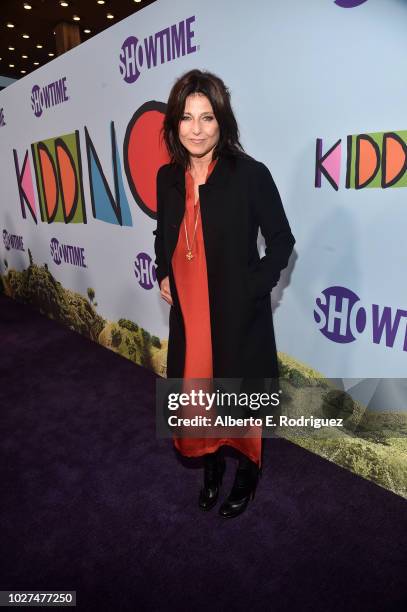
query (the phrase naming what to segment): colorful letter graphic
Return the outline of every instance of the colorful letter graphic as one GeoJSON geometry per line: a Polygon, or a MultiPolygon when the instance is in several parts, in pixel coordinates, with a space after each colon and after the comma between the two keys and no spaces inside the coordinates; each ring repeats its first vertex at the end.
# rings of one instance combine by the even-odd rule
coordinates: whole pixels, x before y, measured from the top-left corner
{"type": "Polygon", "coordinates": [[[347,139],[347,163],[346,188],[362,189],[367,187],[372,188],[407,187],[406,171],[407,167],[407,131],[400,131],[396,132],[382,132],[366,134],[350,135],[347,139]]]}
{"type": "Polygon", "coordinates": [[[83,190],[82,167],[81,162],[79,132],[74,133],[36,143],[31,146],[37,185],[37,190],[40,210],[41,220],[50,223],[54,222],[75,223],[86,223],[86,211],[83,190]]]}
{"type": "Polygon", "coordinates": [[[113,224],[128,226],[132,226],[132,221],[128,202],[123,184],[121,164],[116,141],[114,122],[111,122],[111,146],[115,196],[113,196],[94,145],[90,137],[88,130],[85,125],[85,135],[91,197],[93,216],[97,219],[113,224]]]}
{"type": "Polygon", "coordinates": [[[161,133],[166,105],[155,101],[150,101],[141,106],[135,113],[129,122],[126,132],[123,148],[124,152],[124,165],[127,178],[133,197],[142,210],[151,217],[155,219],[157,207],[156,178],[158,169],[163,165],[169,162],[169,157],[167,149],[161,137],[161,133]]]}
{"type": "Polygon", "coordinates": [[[26,216],[26,205],[36,225],[38,223],[34,193],[34,188],[30,164],[28,160],[28,150],[26,150],[21,171],[20,171],[19,167],[17,151],[13,149],[15,168],[22,215],[25,220],[26,216]]]}
{"type": "MultiPolygon", "coordinates": [[[[162,137],[162,129],[166,106],[163,102],[149,101],[141,106],[134,114],[128,123],[123,144],[124,175],[117,142],[114,121],[110,123],[111,146],[105,154],[112,159],[113,185],[110,185],[88,128],[84,125],[86,152],[92,210],[95,219],[111,224],[125,226],[133,226],[129,203],[124,184],[125,174],[134,199],[143,212],[155,219],[157,207],[156,180],[158,169],[170,160],[168,152],[162,137]]],[[[32,144],[31,149],[34,166],[40,216],[43,222],[87,223],[83,181],[79,131],[49,139],[32,144]]],[[[18,190],[22,215],[25,219],[27,208],[36,224],[38,219],[34,194],[34,183],[28,154],[26,150],[21,169],[17,151],[13,149],[18,190]]]]}
{"type": "MultiPolygon", "coordinates": [[[[397,132],[382,132],[367,134],[348,135],[347,140],[346,188],[360,189],[368,187],[372,188],[407,187],[407,131],[399,131],[397,132]]],[[[323,140],[317,137],[316,144],[315,188],[320,188],[322,175],[327,179],[334,189],[338,190],[339,185],[341,158],[341,140],[339,140],[322,156],[323,140]]]]}
{"type": "Polygon", "coordinates": [[[315,183],[315,187],[321,187],[321,175],[323,174],[334,188],[337,191],[339,187],[341,156],[341,140],[339,140],[322,156],[322,151],[323,141],[319,137],[316,144],[316,164],[315,183]]]}

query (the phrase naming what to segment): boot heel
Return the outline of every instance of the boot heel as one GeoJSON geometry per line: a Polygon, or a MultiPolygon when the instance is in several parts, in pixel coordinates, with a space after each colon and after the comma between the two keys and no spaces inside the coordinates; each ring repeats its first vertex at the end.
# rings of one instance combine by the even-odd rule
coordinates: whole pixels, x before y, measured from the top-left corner
{"type": "Polygon", "coordinates": [[[233,518],[245,511],[250,500],[254,499],[258,481],[258,468],[253,463],[245,467],[239,466],[236,473],[234,483],[230,493],[219,509],[219,514],[225,518],[233,518]]]}

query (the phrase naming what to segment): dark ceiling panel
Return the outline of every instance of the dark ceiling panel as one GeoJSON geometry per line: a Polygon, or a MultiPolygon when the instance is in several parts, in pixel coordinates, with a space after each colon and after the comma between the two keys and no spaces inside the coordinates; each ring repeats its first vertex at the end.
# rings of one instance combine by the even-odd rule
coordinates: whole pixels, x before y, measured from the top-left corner
{"type": "Polygon", "coordinates": [[[56,25],[62,21],[79,25],[82,42],[99,33],[114,24],[150,4],[156,0],[143,0],[139,3],[132,0],[107,0],[101,5],[95,0],[67,0],[69,7],[62,7],[59,0],[0,0],[0,75],[18,79],[24,76],[20,71],[25,70],[27,74],[53,59],[48,54],[53,52],[57,56],[54,31],[56,25]],[[110,20],[106,16],[108,12],[114,14],[114,19],[110,20]],[[73,15],[77,15],[81,18],[78,23],[73,20],[73,15]],[[31,10],[24,9],[24,3],[32,6],[31,10]],[[14,23],[15,28],[6,27],[8,22],[14,23]],[[43,49],[37,49],[36,44],[43,44],[43,49]],[[86,28],[91,30],[90,34],[83,33],[86,28]],[[28,34],[30,38],[25,40],[22,34],[28,34]],[[33,62],[40,62],[37,67],[33,62]],[[8,48],[14,46],[14,51],[8,48]],[[14,67],[9,66],[14,63],[14,67]]]}

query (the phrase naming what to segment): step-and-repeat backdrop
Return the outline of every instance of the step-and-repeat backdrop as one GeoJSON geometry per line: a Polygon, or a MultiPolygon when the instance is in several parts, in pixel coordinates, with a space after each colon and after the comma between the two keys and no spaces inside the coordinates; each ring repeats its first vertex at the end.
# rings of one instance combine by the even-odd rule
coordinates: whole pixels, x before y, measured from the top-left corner
{"type": "Polygon", "coordinates": [[[289,0],[258,0],[253,4],[242,0],[179,0],[175,4],[161,0],[133,15],[0,92],[0,229],[0,270],[3,289],[10,296],[31,301],[44,313],[140,364],[164,375],[168,330],[168,305],[160,299],[154,268],[153,235],[156,207],[155,177],[158,167],[168,160],[159,136],[166,100],[176,78],[191,68],[207,69],[219,75],[229,87],[246,152],[269,166],[279,190],[297,242],[290,264],[272,294],[277,341],[282,363],[308,372],[310,367],[327,377],[346,379],[405,376],[407,361],[407,295],[403,279],[406,257],[407,130],[404,62],[407,52],[406,22],[407,4],[398,0],[289,0]]]}

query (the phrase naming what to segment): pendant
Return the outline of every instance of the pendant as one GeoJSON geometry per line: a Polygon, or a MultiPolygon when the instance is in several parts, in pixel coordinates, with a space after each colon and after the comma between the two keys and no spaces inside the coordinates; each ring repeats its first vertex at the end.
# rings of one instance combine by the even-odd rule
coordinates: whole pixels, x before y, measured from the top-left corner
{"type": "Polygon", "coordinates": [[[191,261],[194,256],[193,255],[191,251],[192,250],[188,250],[186,254],[186,257],[188,261],[191,261]]]}

